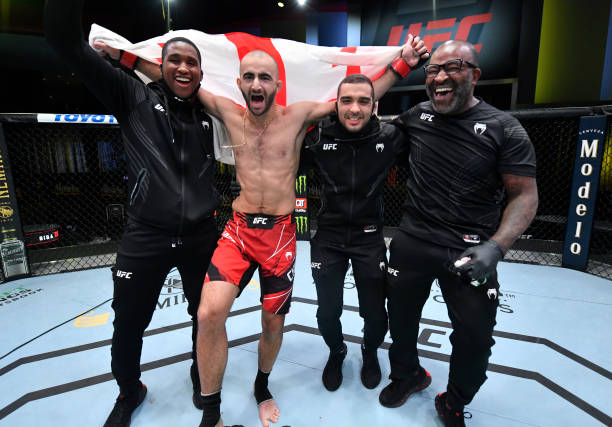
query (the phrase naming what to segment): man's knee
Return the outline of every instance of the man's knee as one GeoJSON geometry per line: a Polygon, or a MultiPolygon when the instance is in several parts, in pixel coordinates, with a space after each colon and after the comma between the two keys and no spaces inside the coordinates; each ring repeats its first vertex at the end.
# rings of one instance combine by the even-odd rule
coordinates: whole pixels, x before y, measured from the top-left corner
{"type": "Polygon", "coordinates": [[[213,327],[220,327],[224,325],[228,314],[227,306],[224,302],[217,299],[213,302],[208,299],[203,298],[200,303],[197,311],[198,329],[202,330],[213,327]]]}
{"type": "Polygon", "coordinates": [[[283,331],[284,324],[284,320],[285,316],[284,315],[269,313],[262,310],[262,334],[271,337],[282,335],[283,331]]]}

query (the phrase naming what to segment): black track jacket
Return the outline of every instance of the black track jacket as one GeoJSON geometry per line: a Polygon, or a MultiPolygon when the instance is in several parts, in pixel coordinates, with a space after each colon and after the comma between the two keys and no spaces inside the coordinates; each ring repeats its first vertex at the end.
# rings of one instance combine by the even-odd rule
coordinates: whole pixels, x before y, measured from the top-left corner
{"type": "Polygon", "coordinates": [[[85,42],[81,29],[82,0],[48,0],[45,13],[45,34],[48,42],[95,96],[102,102],[119,121],[128,161],[128,216],[134,222],[150,226],[175,235],[182,235],[193,230],[203,221],[212,217],[218,202],[218,194],[214,185],[214,161],[212,121],[199,102],[189,102],[175,98],[164,83],[152,83],[147,86],[121,70],[115,69],[85,42]]]}
{"type": "Polygon", "coordinates": [[[393,125],[380,122],[375,115],[361,131],[351,134],[338,122],[338,118],[334,115],[323,121],[306,135],[303,157],[302,170],[308,169],[312,164],[318,169],[322,182],[321,205],[317,220],[318,226],[383,226],[383,187],[389,171],[394,164],[399,153],[406,149],[407,139],[403,132],[393,125]]]}

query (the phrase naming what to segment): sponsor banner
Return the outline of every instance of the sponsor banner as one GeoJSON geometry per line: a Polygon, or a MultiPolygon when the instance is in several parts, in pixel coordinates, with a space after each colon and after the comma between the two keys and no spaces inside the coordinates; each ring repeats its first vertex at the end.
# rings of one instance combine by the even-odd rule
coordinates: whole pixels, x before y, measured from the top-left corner
{"type": "MultiPolygon", "coordinates": [[[[361,44],[365,45],[396,46],[405,44],[408,34],[420,36],[430,52],[445,41],[454,39],[459,40],[466,40],[474,44],[480,55],[480,65],[483,70],[483,78],[487,80],[495,79],[512,78],[517,77],[517,63],[521,22],[521,2],[504,0],[443,1],[433,2],[416,2],[408,0],[382,0],[375,2],[369,2],[363,6],[361,44]]],[[[422,70],[412,73],[399,84],[404,85],[424,85],[424,76],[422,70]]]]}
{"type": "Polygon", "coordinates": [[[296,222],[297,240],[310,240],[310,235],[308,223],[307,196],[307,176],[305,175],[299,175],[296,179],[296,198],[294,216],[296,222]]]}
{"type": "Polygon", "coordinates": [[[25,250],[24,239],[17,204],[15,191],[10,166],[8,155],[8,150],[5,139],[2,125],[0,123],[0,257],[2,261],[3,274],[6,279],[12,279],[22,277],[29,274],[28,264],[25,250]]]}
{"type": "Polygon", "coordinates": [[[113,115],[76,114],[37,114],[37,121],[40,123],[64,123],[87,124],[106,124],[117,125],[118,123],[113,115]]]}
{"type": "Polygon", "coordinates": [[[589,248],[592,230],[592,226],[603,155],[605,150],[606,116],[588,116],[580,119],[571,195],[564,246],[562,265],[579,270],[585,270],[587,265],[589,248]]]}

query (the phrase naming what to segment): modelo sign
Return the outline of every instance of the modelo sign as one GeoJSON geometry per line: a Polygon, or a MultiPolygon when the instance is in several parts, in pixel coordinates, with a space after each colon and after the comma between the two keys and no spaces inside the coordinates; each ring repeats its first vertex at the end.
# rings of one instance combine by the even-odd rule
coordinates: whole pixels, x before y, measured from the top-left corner
{"type": "Polygon", "coordinates": [[[580,121],[572,187],[562,262],[564,266],[582,270],[586,269],[596,199],[605,142],[606,116],[594,116],[592,117],[582,117],[580,121]]]}

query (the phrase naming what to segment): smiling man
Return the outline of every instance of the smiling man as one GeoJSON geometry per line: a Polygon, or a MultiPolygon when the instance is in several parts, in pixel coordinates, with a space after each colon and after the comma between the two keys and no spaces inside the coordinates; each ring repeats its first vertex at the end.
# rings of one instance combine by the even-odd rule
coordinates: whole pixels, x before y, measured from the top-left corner
{"type": "Polygon", "coordinates": [[[376,104],[372,82],[365,75],[355,74],[345,78],[338,86],[337,111],[306,136],[302,168],[316,167],[321,180],[321,207],[317,216],[317,231],[311,242],[311,268],[318,299],[317,320],[320,333],[329,349],[329,357],[322,375],[322,383],[328,391],[336,391],[343,381],[342,364],[347,354],[340,319],[342,313],[345,276],[350,262],[352,266],[359,302],[359,315],[364,318],[361,379],[363,385],[369,389],[375,388],[381,380],[381,372],[377,356],[377,349],[383,341],[388,328],[388,322],[385,301],[386,248],[383,233],[383,190],[386,178],[397,157],[406,148],[406,137],[396,126],[380,122],[374,113],[376,104]]]}
{"type": "MultiPolygon", "coordinates": [[[[172,268],[176,267],[181,275],[183,290],[188,302],[187,310],[192,319],[192,361],[193,403],[201,409],[202,403],[196,358],[197,311],[205,274],[218,238],[214,213],[219,200],[214,184],[214,156],[211,118],[206,114],[196,96],[202,76],[200,52],[192,42],[183,38],[170,39],[163,48],[161,73],[164,79],[146,86],[124,72],[114,68],[87,45],[81,32],[80,14],[83,2],[78,0],[48,0],[45,15],[45,32],[47,39],[68,66],[119,121],[127,155],[129,198],[127,202],[128,222],[120,243],[115,265],[112,269],[114,286],[112,306],[115,314],[111,351],[111,369],[121,391],[104,426],[129,426],[133,410],[144,400],[147,390],[140,380],[140,362],[143,334],[153,315],[164,280],[172,268]]],[[[121,58],[122,65],[133,68],[137,57],[125,53],[121,58]]]]}
{"type": "Polygon", "coordinates": [[[486,378],[486,371],[493,344],[492,334],[498,305],[498,283],[496,266],[513,243],[526,229],[535,215],[538,203],[534,149],[525,130],[514,117],[491,106],[474,96],[474,88],[481,75],[478,54],[473,45],[465,41],[450,41],[442,44],[434,52],[428,65],[424,67],[428,101],[417,105],[400,116],[394,123],[408,130],[410,151],[406,201],[400,228],[391,242],[389,266],[387,271],[389,324],[393,342],[389,351],[392,382],[382,390],[379,400],[386,407],[401,406],[409,396],[431,382],[429,375],[420,365],[417,350],[417,339],[422,309],[429,296],[432,282],[437,279],[452,322],[450,368],[447,390],[435,398],[435,408],[446,426],[464,426],[464,405],[470,403],[486,378]],[[504,190],[507,196],[505,208],[501,210],[504,190]]]}

